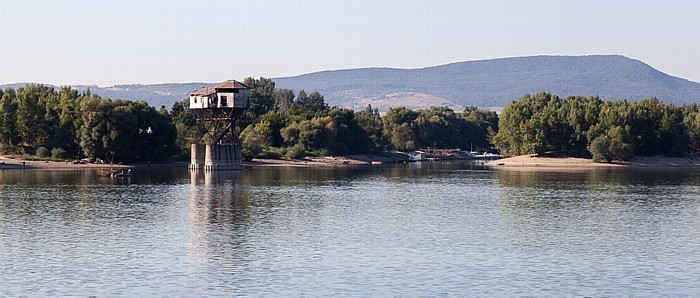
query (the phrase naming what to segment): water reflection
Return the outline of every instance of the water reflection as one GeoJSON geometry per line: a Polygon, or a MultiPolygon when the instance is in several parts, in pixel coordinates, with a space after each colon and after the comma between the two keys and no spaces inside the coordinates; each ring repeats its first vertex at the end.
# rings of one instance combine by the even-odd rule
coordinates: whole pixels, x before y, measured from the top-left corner
{"type": "Polygon", "coordinates": [[[248,197],[241,183],[242,175],[241,171],[216,171],[212,172],[198,171],[190,171],[191,180],[190,215],[194,223],[219,224],[234,224],[244,217],[249,207],[249,202],[248,197]]]}
{"type": "Polygon", "coordinates": [[[611,171],[563,174],[488,171],[471,164],[434,162],[363,167],[323,168],[259,168],[236,171],[207,172],[178,169],[137,169],[129,183],[97,177],[92,172],[2,172],[0,183],[0,258],[8,269],[0,273],[0,296],[217,296],[254,295],[275,297],[298,296],[555,296],[697,296],[700,256],[700,182],[695,172],[650,174],[611,171]]]}
{"type": "MultiPolygon", "coordinates": [[[[691,239],[698,236],[697,231],[686,231],[679,233],[676,229],[686,225],[697,226],[697,216],[700,209],[700,180],[697,172],[672,170],[666,171],[616,170],[605,169],[567,173],[558,173],[515,171],[498,171],[499,186],[499,238],[507,245],[503,247],[504,258],[512,254],[526,261],[524,265],[547,270],[538,272],[540,279],[546,283],[555,283],[560,279],[576,278],[580,279],[578,286],[594,289],[612,288],[618,283],[625,283],[628,276],[640,281],[630,287],[629,293],[661,294],[665,291],[677,291],[676,286],[682,287],[689,281],[682,270],[688,260],[678,256],[698,255],[697,248],[691,239]],[[659,281],[660,273],[684,277],[669,283],[659,281]],[[685,244],[668,245],[671,237],[685,244]],[[608,268],[617,268],[624,271],[622,277],[608,268]],[[585,276],[599,276],[598,280],[581,280],[585,276]],[[541,264],[559,264],[556,266],[545,266],[541,264]]],[[[594,291],[581,293],[594,296],[608,294],[594,291]]],[[[700,260],[696,258],[690,262],[697,264],[700,260]]]]}

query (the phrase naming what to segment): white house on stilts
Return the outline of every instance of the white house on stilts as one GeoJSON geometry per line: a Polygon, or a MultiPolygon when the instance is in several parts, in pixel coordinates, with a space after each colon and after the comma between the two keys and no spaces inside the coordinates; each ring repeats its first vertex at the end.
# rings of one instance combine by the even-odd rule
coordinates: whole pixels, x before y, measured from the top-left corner
{"type": "Polygon", "coordinates": [[[220,170],[235,170],[242,169],[241,147],[237,140],[237,133],[235,127],[236,120],[250,104],[250,88],[244,84],[234,80],[229,80],[217,85],[203,87],[191,93],[189,97],[189,107],[197,122],[197,133],[196,140],[191,147],[191,169],[220,170]]]}

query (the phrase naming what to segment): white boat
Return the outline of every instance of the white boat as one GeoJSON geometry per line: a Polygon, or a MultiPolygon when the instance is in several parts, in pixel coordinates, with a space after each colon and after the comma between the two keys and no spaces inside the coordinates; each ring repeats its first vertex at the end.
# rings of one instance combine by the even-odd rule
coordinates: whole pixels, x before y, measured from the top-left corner
{"type": "Polygon", "coordinates": [[[489,152],[479,153],[473,152],[472,154],[475,159],[496,159],[501,158],[501,156],[500,154],[490,153],[489,152]],[[477,154],[474,154],[475,153],[477,154]]]}

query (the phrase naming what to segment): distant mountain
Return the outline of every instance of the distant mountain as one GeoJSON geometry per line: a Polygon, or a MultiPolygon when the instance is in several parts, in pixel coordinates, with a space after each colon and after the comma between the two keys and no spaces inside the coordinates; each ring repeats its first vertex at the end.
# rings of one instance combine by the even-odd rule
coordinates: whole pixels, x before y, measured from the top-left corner
{"type": "MultiPolygon", "coordinates": [[[[402,105],[402,102],[422,97],[431,98],[442,105],[446,104],[452,107],[461,107],[475,105],[481,107],[502,107],[526,94],[544,91],[561,96],[578,95],[588,96],[597,95],[604,99],[626,99],[636,101],[654,96],[664,101],[682,104],[700,101],[700,84],[665,74],[640,61],[620,56],[545,56],[510,58],[455,63],[439,66],[417,69],[373,68],[317,72],[300,76],[274,79],[277,86],[295,89],[318,90],[332,104],[362,109],[368,102],[381,107],[402,105]]],[[[425,102],[423,106],[428,105],[432,102],[425,102]]]]}
{"type": "MultiPolygon", "coordinates": [[[[151,105],[157,108],[163,105],[170,109],[175,102],[186,99],[189,93],[204,86],[214,85],[211,83],[167,83],[163,84],[144,85],[140,84],[124,85],[117,85],[110,87],[101,87],[94,85],[71,85],[72,88],[81,92],[89,89],[92,94],[97,94],[104,98],[138,100],[145,100],[151,105]]],[[[28,83],[14,83],[12,84],[0,85],[0,89],[12,88],[16,90],[16,88],[23,87],[28,83]]],[[[44,84],[55,87],[57,89],[61,87],[48,84],[44,84]]]]}
{"type": "MultiPolygon", "coordinates": [[[[616,55],[600,56],[544,56],[509,58],[454,63],[446,65],[415,69],[371,68],[315,72],[299,76],[274,79],[278,88],[286,87],[295,90],[305,89],[307,93],[316,90],[323,94],[329,104],[356,109],[364,109],[368,103],[385,111],[390,107],[406,106],[412,108],[426,108],[430,106],[448,106],[460,111],[464,106],[501,107],[525,94],[545,91],[562,96],[577,95],[588,96],[597,95],[604,99],[626,99],[634,101],[654,96],[664,101],[679,104],[698,102],[700,98],[700,84],[665,74],[640,61],[616,55]]],[[[145,100],[155,107],[165,106],[169,108],[174,103],[187,97],[187,93],[214,83],[159,84],[153,85],[120,85],[111,87],[75,86],[79,91],[87,88],[103,97],[139,100],[145,100]]],[[[21,85],[14,84],[13,89],[21,85]]],[[[0,85],[4,89],[9,85],[0,85]]]]}
{"type": "Polygon", "coordinates": [[[117,99],[144,100],[156,108],[163,106],[170,109],[175,102],[180,101],[188,97],[189,93],[204,86],[214,85],[210,83],[167,83],[163,84],[144,85],[140,84],[124,85],[116,85],[112,87],[82,86],[76,86],[77,89],[81,91],[89,87],[91,93],[100,95],[101,97],[117,99]]]}

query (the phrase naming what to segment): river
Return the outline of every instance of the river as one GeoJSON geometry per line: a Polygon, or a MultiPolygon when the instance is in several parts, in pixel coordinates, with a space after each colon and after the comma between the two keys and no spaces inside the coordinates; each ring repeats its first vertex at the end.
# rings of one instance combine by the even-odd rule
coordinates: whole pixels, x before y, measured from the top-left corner
{"type": "Polygon", "coordinates": [[[402,297],[535,296],[639,296],[700,297],[700,172],[687,170],[621,170],[605,169],[568,173],[493,171],[463,162],[436,162],[379,166],[324,168],[251,168],[240,171],[207,173],[176,169],[137,169],[132,177],[105,178],[92,171],[0,170],[0,296],[63,296],[134,297],[252,296],[275,297],[304,296],[402,297]]]}

